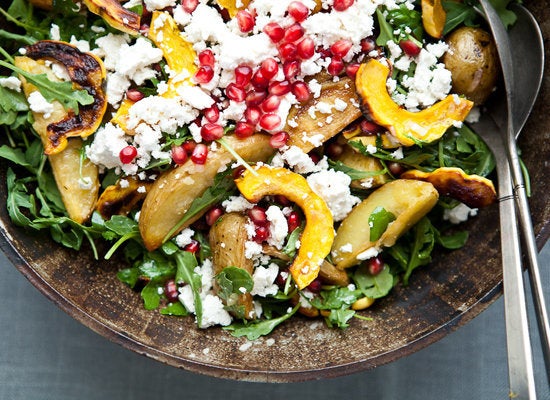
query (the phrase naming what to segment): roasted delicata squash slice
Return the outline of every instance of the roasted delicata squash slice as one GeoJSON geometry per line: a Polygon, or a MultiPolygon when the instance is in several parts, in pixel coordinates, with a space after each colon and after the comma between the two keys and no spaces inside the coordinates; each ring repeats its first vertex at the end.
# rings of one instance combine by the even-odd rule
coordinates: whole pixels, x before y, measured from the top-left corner
{"type": "MultiPolygon", "coordinates": [[[[48,156],[54,177],[69,217],[78,223],[82,223],[88,220],[94,210],[99,190],[99,175],[97,166],[82,156],[84,143],[81,138],[76,137],[67,140],[64,150],[48,156]]],[[[51,124],[61,120],[67,116],[67,112],[61,103],[54,101],[52,104],[53,110],[47,118],[44,114],[33,112],[34,123],[33,127],[40,137],[45,147],[48,143],[48,128],[51,124]]],[[[35,74],[47,74],[52,81],[57,79],[50,68],[40,61],[36,61],[27,57],[17,57],[15,61],[16,66],[28,72],[35,74]]],[[[28,98],[37,88],[22,78],[22,86],[25,94],[28,98]]]]}
{"type": "MultiPolygon", "coordinates": [[[[214,152],[210,152],[206,164],[199,166],[190,161],[166,172],[156,179],[145,199],[141,211],[139,221],[139,228],[145,247],[149,250],[153,250],[159,247],[189,209],[195,198],[200,197],[207,188],[211,186],[217,173],[224,167],[236,159],[224,148],[219,148],[214,152]]],[[[250,162],[265,161],[275,152],[269,143],[269,135],[256,134],[246,139],[242,140],[230,135],[224,137],[230,147],[244,159],[250,162]]],[[[199,213],[178,228],[184,229],[203,215],[199,213]]]]}
{"type": "Polygon", "coordinates": [[[187,41],[181,36],[181,32],[173,18],[170,14],[158,11],[153,11],[148,37],[152,40],[156,46],[162,50],[164,58],[172,75],[167,82],[168,88],[167,92],[162,95],[165,97],[173,97],[177,95],[177,88],[182,85],[193,85],[192,78],[197,70],[195,63],[197,55],[191,43],[187,41]]]}
{"type": "Polygon", "coordinates": [[[334,236],[333,220],[331,212],[324,200],[312,190],[304,177],[285,168],[273,168],[266,166],[262,166],[253,171],[245,171],[242,176],[235,181],[240,192],[248,201],[257,202],[267,195],[283,195],[300,207],[305,215],[306,224],[301,236],[298,252],[289,269],[294,281],[300,290],[305,288],[318,276],[321,264],[329,253],[334,236]]]}
{"type": "Polygon", "coordinates": [[[33,64],[28,60],[50,60],[61,64],[66,68],[75,89],[87,91],[93,98],[93,102],[88,105],[81,106],[77,115],[73,110],[69,110],[58,120],[52,120],[48,126],[44,144],[45,151],[48,155],[58,153],[64,149],[67,144],[67,138],[78,136],[84,138],[94,133],[101,123],[107,107],[107,100],[102,85],[107,73],[101,60],[92,54],[82,52],[74,46],[64,42],[54,41],[40,41],[26,47],[25,57],[15,57],[15,65],[28,72],[37,73],[30,68],[39,64],[33,64]]]}
{"type": "Polygon", "coordinates": [[[287,118],[287,123],[284,129],[290,136],[288,146],[296,146],[306,153],[337,134],[348,125],[361,116],[361,110],[355,106],[357,102],[353,80],[343,76],[339,81],[327,80],[322,81],[321,86],[320,96],[316,98],[312,97],[306,102],[292,107],[287,118]]]}
{"type": "Polygon", "coordinates": [[[138,34],[141,25],[140,16],[136,13],[122,6],[118,0],[83,0],[89,11],[99,16],[112,27],[116,29],[134,36],[138,34]]]}
{"type": "Polygon", "coordinates": [[[462,169],[453,167],[443,167],[430,172],[425,172],[418,170],[407,170],[400,176],[405,179],[415,179],[430,182],[437,190],[442,195],[447,196],[458,200],[472,208],[477,208],[487,206],[496,202],[497,198],[496,191],[492,182],[487,178],[477,175],[468,175],[462,169]]]}
{"type": "Polygon", "coordinates": [[[371,59],[365,63],[361,65],[357,73],[355,83],[364,113],[376,123],[386,128],[396,139],[400,143],[405,146],[410,146],[420,143],[429,143],[440,139],[448,128],[464,120],[473,106],[473,102],[455,95],[451,95],[427,108],[418,112],[411,112],[404,109],[394,102],[387,90],[386,83],[390,68],[377,60],[371,59]]]}
{"type": "MultiPolygon", "coordinates": [[[[248,240],[246,226],[249,218],[239,213],[232,212],[222,215],[211,228],[209,232],[209,241],[212,252],[212,259],[214,274],[217,275],[223,271],[226,267],[234,267],[243,269],[252,275],[254,268],[252,259],[245,257],[245,247],[248,240]]],[[[223,302],[232,310],[233,314],[248,319],[253,319],[255,315],[254,306],[252,296],[249,292],[239,294],[235,294],[223,302]]],[[[219,290],[216,283],[214,289],[219,290]]]]}
{"type": "Polygon", "coordinates": [[[136,207],[140,201],[144,199],[147,193],[148,189],[153,183],[140,181],[132,177],[127,177],[117,182],[116,184],[108,186],[102,193],[97,202],[96,209],[105,220],[109,220],[114,215],[126,215],[136,207]]]}
{"type": "Polygon", "coordinates": [[[421,0],[422,20],[423,26],[425,30],[428,34],[434,38],[439,39],[443,36],[443,33],[446,21],[447,14],[440,0],[421,0]]]}
{"type": "Polygon", "coordinates": [[[398,179],[384,185],[373,192],[364,200],[353,208],[351,212],[342,222],[337,230],[331,252],[335,266],[342,269],[356,265],[362,261],[376,255],[384,247],[392,247],[398,238],[407,231],[432,209],[439,197],[438,192],[431,183],[420,181],[404,179],[398,179]],[[395,219],[388,224],[384,232],[377,238],[371,239],[371,228],[369,221],[372,214],[381,209],[392,215],[395,219]]]}

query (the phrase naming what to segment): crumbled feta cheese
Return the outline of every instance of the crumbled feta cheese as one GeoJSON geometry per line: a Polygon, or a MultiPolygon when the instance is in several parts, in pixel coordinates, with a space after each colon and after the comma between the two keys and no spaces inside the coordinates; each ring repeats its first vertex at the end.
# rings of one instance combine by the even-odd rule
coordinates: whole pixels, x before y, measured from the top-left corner
{"type": "Polygon", "coordinates": [[[21,92],[21,82],[18,78],[14,76],[9,76],[11,77],[1,77],[0,80],[0,86],[17,92],[21,92]]]}
{"type": "Polygon", "coordinates": [[[267,242],[278,249],[282,249],[287,235],[288,235],[288,225],[287,220],[285,216],[280,208],[272,204],[266,211],[266,215],[267,219],[270,223],[269,226],[270,234],[267,242]]]}
{"type": "Polygon", "coordinates": [[[335,221],[340,221],[348,215],[354,205],[361,201],[358,197],[351,195],[349,186],[351,182],[351,178],[343,172],[329,169],[327,170],[314,173],[307,177],[307,181],[314,192],[324,199],[332,213],[333,217],[335,221]]]}
{"type": "Polygon", "coordinates": [[[444,209],[443,219],[449,221],[454,224],[458,224],[467,221],[469,217],[476,216],[478,211],[476,208],[471,208],[464,204],[460,203],[455,207],[451,209],[444,209]]]}
{"type": "Polygon", "coordinates": [[[380,249],[376,247],[372,247],[360,253],[356,256],[356,259],[361,261],[363,260],[367,260],[371,258],[375,257],[380,253],[380,249]]]}
{"type": "Polygon", "coordinates": [[[279,267],[275,263],[271,263],[267,268],[260,266],[255,269],[253,275],[254,286],[251,292],[252,295],[256,295],[264,297],[271,295],[275,295],[278,291],[278,286],[274,283],[279,273],[279,267]]]}
{"type": "Polygon", "coordinates": [[[222,206],[226,212],[242,212],[252,208],[255,205],[248,201],[242,196],[230,196],[228,199],[222,202],[222,206]]]}
{"type": "Polygon", "coordinates": [[[191,243],[192,243],[192,238],[195,232],[191,228],[187,228],[180,232],[181,233],[176,236],[175,241],[177,245],[181,248],[183,248],[187,245],[191,243]]]}
{"type": "Polygon", "coordinates": [[[27,99],[31,110],[36,113],[43,114],[44,118],[49,118],[54,110],[53,104],[49,103],[38,90],[31,92],[27,99]]]}

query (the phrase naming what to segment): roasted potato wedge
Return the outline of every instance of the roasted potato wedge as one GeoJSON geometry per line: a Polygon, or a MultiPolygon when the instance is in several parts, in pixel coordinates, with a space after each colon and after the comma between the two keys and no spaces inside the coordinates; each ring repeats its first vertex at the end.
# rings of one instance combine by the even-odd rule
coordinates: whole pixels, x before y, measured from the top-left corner
{"type": "Polygon", "coordinates": [[[331,253],[336,267],[342,269],[358,264],[369,250],[379,251],[384,247],[390,247],[394,245],[397,239],[431,210],[438,200],[438,193],[431,183],[420,181],[400,179],[388,183],[377,189],[353,209],[343,221],[337,230],[331,253]],[[382,207],[395,216],[395,220],[388,225],[384,233],[375,241],[370,241],[370,234],[371,228],[368,222],[371,215],[377,207],[382,207]]]}
{"type": "MultiPolygon", "coordinates": [[[[144,201],[139,220],[139,226],[142,238],[147,249],[153,250],[159,247],[166,237],[187,211],[194,199],[202,195],[205,190],[214,182],[215,175],[225,166],[235,159],[225,148],[219,148],[216,152],[211,152],[205,165],[199,166],[190,161],[164,173],[155,181],[144,201]]],[[[269,143],[269,135],[256,134],[246,139],[241,140],[233,136],[226,136],[225,139],[232,148],[244,159],[251,162],[265,161],[275,152],[269,143]]],[[[198,219],[202,215],[197,215],[180,228],[183,229],[198,219]]]]}
{"type": "Polygon", "coordinates": [[[492,182],[488,179],[478,175],[468,175],[461,168],[447,167],[443,167],[430,172],[425,172],[417,170],[413,170],[405,171],[400,178],[409,179],[416,179],[431,182],[441,195],[445,195],[458,200],[472,208],[477,208],[487,206],[496,202],[497,198],[496,191],[492,182]]]}
{"type": "MultiPolygon", "coordinates": [[[[79,138],[71,138],[63,151],[48,156],[55,180],[62,197],[63,202],[70,218],[78,223],[82,223],[88,220],[96,205],[99,189],[99,175],[98,168],[87,159],[83,159],[81,164],[81,153],[84,142],[79,138]]],[[[33,127],[40,136],[44,146],[48,141],[48,134],[47,129],[50,124],[64,118],[68,114],[60,102],[52,102],[53,110],[47,117],[40,113],[33,113],[34,122],[33,127]]],[[[25,57],[17,57],[15,65],[24,70],[36,74],[47,74],[52,81],[57,79],[50,68],[46,67],[44,63],[25,57]]],[[[24,93],[28,97],[37,90],[35,86],[22,79],[22,85],[24,93]]]]}
{"type": "Polygon", "coordinates": [[[377,158],[359,153],[349,146],[346,145],[341,155],[336,159],[345,165],[356,170],[366,172],[371,172],[373,176],[364,178],[352,180],[351,186],[352,188],[361,189],[372,188],[380,186],[386,183],[390,177],[385,173],[379,173],[383,170],[383,166],[377,158]]]}
{"type": "MultiPolygon", "coordinates": [[[[251,276],[253,273],[253,261],[245,257],[245,245],[248,240],[246,228],[247,221],[247,217],[239,213],[232,212],[222,215],[211,228],[209,234],[209,241],[212,251],[212,259],[215,275],[219,274],[226,267],[235,267],[245,269],[251,276]]],[[[233,306],[244,307],[243,316],[248,319],[253,319],[255,314],[252,296],[250,293],[244,293],[226,301],[226,306],[233,306]]],[[[218,290],[217,285],[214,290],[218,290]]]]}
{"type": "Polygon", "coordinates": [[[463,95],[478,105],[483,104],[494,90],[496,86],[500,71],[499,60],[495,42],[490,34],[481,28],[463,27],[452,32],[447,39],[449,50],[443,58],[444,65],[452,74],[452,91],[463,95]]]}
{"type": "Polygon", "coordinates": [[[361,110],[356,107],[357,97],[353,81],[347,77],[343,77],[338,81],[326,80],[321,83],[321,92],[318,98],[312,98],[306,102],[291,108],[284,130],[289,133],[290,139],[287,144],[291,146],[296,146],[306,153],[310,151],[338,133],[345,127],[361,116],[361,110]]]}

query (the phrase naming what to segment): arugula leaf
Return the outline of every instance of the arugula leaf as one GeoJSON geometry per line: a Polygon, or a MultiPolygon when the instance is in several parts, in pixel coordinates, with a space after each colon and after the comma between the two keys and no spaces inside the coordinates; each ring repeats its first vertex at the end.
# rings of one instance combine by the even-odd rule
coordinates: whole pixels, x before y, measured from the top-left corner
{"type": "Polygon", "coordinates": [[[358,299],[361,294],[361,291],[357,289],[352,289],[348,287],[339,287],[335,286],[321,291],[319,296],[315,297],[309,301],[315,308],[327,310],[332,310],[339,309],[345,306],[349,306],[358,299]]]}
{"type": "Polygon", "coordinates": [[[202,301],[200,296],[202,285],[201,276],[194,271],[197,264],[196,258],[192,253],[185,251],[179,251],[174,256],[177,267],[175,281],[177,283],[185,282],[190,285],[193,293],[196,317],[198,326],[202,326],[202,301]]]}
{"type": "Polygon", "coordinates": [[[172,302],[174,303],[169,303],[167,306],[160,310],[161,315],[178,316],[186,316],[190,314],[180,302],[172,302]]]}
{"type": "Polygon", "coordinates": [[[342,308],[340,309],[332,309],[329,314],[325,319],[327,326],[331,328],[336,327],[344,329],[350,326],[348,322],[356,313],[355,311],[347,308],[342,308]]]}
{"type": "Polygon", "coordinates": [[[229,300],[234,294],[239,295],[249,292],[253,289],[254,282],[250,274],[244,269],[232,266],[228,266],[221,271],[215,278],[218,283],[220,290],[218,293],[219,297],[225,300],[229,300]]]}
{"type": "Polygon", "coordinates": [[[140,295],[144,302],[144,308],[147,310],[152,310],[158,308],[160,304],[161,295],[159,293],[159,289],[161,285],[158,281],[154,280],[150,280],[141,291],[140,295]]]}
{"type": "Polygon", "coordinates": [[[125,268],[117,272],[117,277],[121,282],[125,283],[132,288],[134,288],[139,280],[140,275],[139,268],[135,267],[131,267],[129,268],[125,268]]]}
{"type": "Polygon", "coordinates": [[[291,317],[296,313],[300,306],[298,303],[291,311],[279,317],[266,320],[260,320],[248,323],[235,323],[222,328],[230,332],[232,336],[239,337],[245,336],[247,339],[252,341],[257,339],[262,336],[267,335],[273,331],[277,326],[291,317]]]}
{"type": "Polygon", "coordinates": [[[366,296],[372,298],[380,298],[386,296],[394,286],[394,277],[391,273],[390,268],[386,265],[377,275],[373,275],[368,272],[368,265],[365,263],[358,267],[353,275],[353,279],[360,291],[366,296]]]}
{"type": "Polygon", "coordinates": [[[355,169],[346,165],[340,161],[336,161],[328,160],[330,167],[336,171],[340,171],[344,173],[349,176],[353,180],[357,180],[382,175],[388,171],[385,168],[381,170],[371,171],[367,171],[355,169]]]}
{"type": "Polygon", "coordinates": [[[447,14],[445,26],[443,32],[445,36],[460,25],[473,26],[477,26],[479,16],[471,0],[466,0],[462,2],[452,1],[443,1],[442,4],[447,14]]]}
{"type": "Polygon", "coordinates": [[[370,236],[369,241],[374,242],[379,239],[386,230],[389,224],[395,220],[396,216],[381,206],[377,206],[372,212],[369,216],[368,222],[370,229],[370,236]]]}
{"type": "Polygon", "coordinates": [[[389,24],[384,16],[383,12],[379,6],[376,10],[376,14],[380,32],[376,40],[376,44],[379,46],[385,46],[389,41],[393,40],[393,27],[389,24]]]}
{"type": "Polygon", "coordinates": [[[79,105],[88,105],[93,103],[94,99],[86,90],[74,90],[72,82],[66,81],[56,82],[49,80],[46,74],[32,74],[4,61],[0,60],[0,65],[9,69],[23,76],[31,83],[35,85],[45,99],[49,102],[58,101],[63,105],[66,110],[73,110],[77,115],[79,110],[79,105]]]}

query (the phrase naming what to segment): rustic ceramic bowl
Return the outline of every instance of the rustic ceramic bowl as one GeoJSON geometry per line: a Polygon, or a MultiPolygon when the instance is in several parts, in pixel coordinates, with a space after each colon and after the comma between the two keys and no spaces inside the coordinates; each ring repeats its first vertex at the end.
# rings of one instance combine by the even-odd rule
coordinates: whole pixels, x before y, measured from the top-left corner
{"type": "MultiPolygon", "coordinates": [[[[398,287],[386,298],[378,302],[364,313],[373,321],[354,319],[347,330],[328,329],[319,321],[296,318],[280,327],[270,336],[251,343],[242,338],[235,338],[220,329],[198,330],[191,318],[162,317],[157,311],[145,311],[138,295],[116,279],[116,271],[123,266],[114,261],[95,261],[87,248],[77,253],[62,248],[45,235],[31,233],[12,225],[4,207],[0,208],[2,238],[0,246],[15,266],[46,296],[74,318],[108,339],[136,352],[176,367],[190,371],[223,378],[254,381],[287,382],[338,376],[376,367],[410,354],[438,340],[476,316],[501,294],[501,266],[499,236],[498,211],[496,205],[482,211],[466,225],[471,233],[468,245],[462,250],[435,255],[433,264],[415,271],[408,287],[398,287]]],[[[549,168],[550,152],[550,81],[545,79],[539,99],[520,140],[523,158],[530,170],[533,192],[530,202],[538,245],[542,248],[550,233],[549,168]]],[[[540,21],[550,21],[550,10],[545,3],[532,1],[527,4],[540,21]]],[[[0,166],[0,177],[5,183],[7,165],[4,161],[0,166]]],[[[550,37],[550,23],[542,23],[545,38],[550,37]]],[[[5,205],[6,193],[3,187],[0,194],[0,203],[5,205]]]]}

